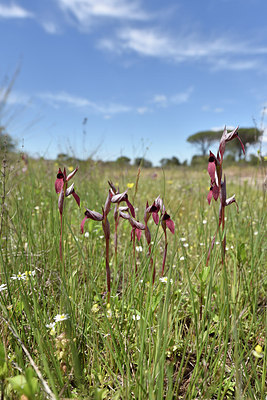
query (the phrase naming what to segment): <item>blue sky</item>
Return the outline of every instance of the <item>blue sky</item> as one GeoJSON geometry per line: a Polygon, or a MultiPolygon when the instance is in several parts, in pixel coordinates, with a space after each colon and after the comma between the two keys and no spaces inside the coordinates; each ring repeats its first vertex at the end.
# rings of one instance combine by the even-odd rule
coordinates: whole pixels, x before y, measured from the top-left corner
{"type": "MultiPolygon", "coordinates": [[[[198,150],[185,141],[188,136],[201,130],[238,126],[243,127],[254,125],[253,119],[260,125],[267,102],[267,2],[263,0],[40,0],[0,1],[0,75],[1,89],[5,88],[7,75],[10,80],[18,67],[19,72],[5,106],[0,115],[0,121],[18,141],[18,147],[35,156],[54,157],[63,151],[81,158],[93,155],[104,160],[112,160],[124,154],[132,158],[144,155],[156,165],[161,158],[176,156],[182,161],[190,158],[198,150]]],[[[263,147],[266,154],[267,132],[266,127],[263,147]]],[[[265,126],[267,117],[265,110],[265,126]]]]}

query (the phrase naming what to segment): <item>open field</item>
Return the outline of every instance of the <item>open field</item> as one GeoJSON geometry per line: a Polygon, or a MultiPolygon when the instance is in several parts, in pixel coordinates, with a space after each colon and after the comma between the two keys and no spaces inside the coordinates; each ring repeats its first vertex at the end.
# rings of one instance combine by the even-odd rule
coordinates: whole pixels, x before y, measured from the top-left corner
{"type": "MultiPolygon", "coordinates": [[[[54,185],[60,165],[51,162],[30,160],[27,170],[23,172],[21,163],[7,163],[6,168],[2,167],[1,190],[0,327],[2,342],[0,349],[0,383],[1,399],[126,399],[265,399],[266,355],[266,197],[263,190],[264,173],[262,169],[226,169],[228,198],[235,193],[240,213],[233,204],[226,208],[226,255],[223,263],[222,230],[218,232],[208,267],[206,261],[211,240],[218,226],[219,201],[206,202],[210,181],[206,168],[195,171],[189,168],[162,171],[142,169],[139,178],[137,169],[109,168],[83,163],[69,184],[75,182],[75,190],[81,200],[80,209],[71,195],[64,200],[62,244],[62,261],[59,252],[60,230],[60,214],[54,185]],[[143,223],[147,200],[150,206],[159,194],[175,226],[174,235],[167,229],[168,244],[164,274],[162,268],[165,246],[164,230],[150,218],[148,224],[151,235],[151,257],[143,231],[140,242],[136,240],[134,253],[129,221],[120,218],[118,228],[118,251],[115,257],[113,203],[108,217],[110,228],[109,256],[111,275],[111,290],[109,302],[106,282],[105,239],[101,221],[86,220],[82,236],[80,226],[86,208],[102,213],[109,190],[108,179],[123,192],[128,188],[129,201],[135,206],[136,219],[143,223]],[[154,285],[151,258],[156,272],[154,285]]],[[[65,165],[68,173],[77,165],[65,165]]]]}

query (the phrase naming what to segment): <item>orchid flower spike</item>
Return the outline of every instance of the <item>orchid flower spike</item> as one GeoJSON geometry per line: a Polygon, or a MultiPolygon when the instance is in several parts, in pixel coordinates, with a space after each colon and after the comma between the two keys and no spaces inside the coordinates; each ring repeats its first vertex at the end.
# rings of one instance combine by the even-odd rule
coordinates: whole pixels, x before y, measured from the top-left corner
{"type": "Polygon", "coordinates": [[[68,195],[73,195],[79,207],[80,205],[80,199],[78,195],[76,193],[74,189],[74,184],[72,184],[68,189],[68,183],[70,179],[72,179],[78,170],[78,167],[77,167],[67,176],[65,167],[63,173],[59,167],[59,169],[57,174],[57,178],[55,182],[55,189],[56,193],[59,193],[58,207],[59,207],[60,214],[62,215],[63,211],[64,198],[70,196],[68,195]]]}
{"type": "Polygon", "coordinates": [[[126,191],[122,193],[118,193],[112,196],[111,201],[113,203],[118,203],[118,204],[122,202],[123,201],[125,201],[130,211],[131,215],[135,218],[135,211],[133,206],[130,202],[128,198],[127,189],[126,191]]]}

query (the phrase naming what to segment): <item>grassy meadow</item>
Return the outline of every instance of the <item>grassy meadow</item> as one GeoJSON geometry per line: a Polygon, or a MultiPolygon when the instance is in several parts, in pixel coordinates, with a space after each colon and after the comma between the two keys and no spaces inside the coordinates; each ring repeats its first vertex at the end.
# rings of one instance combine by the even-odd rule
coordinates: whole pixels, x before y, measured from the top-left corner
{"type": "MultiPolygon", "coordinates": [[[[219,231],[207,267],[206,260],[212,238],[218,227],[219,201],[207,203],[210,179],[205,167],[194,170],[189,167],[163,171],[159,169],[141,169],[139,176],[137,168],[108,167],[82,162],[77,173],[71,180],[81,200],[80,209],[72,195],[64,199],[62,246],[62,261],[59,252],[60,228],[60,215],[54,186],[59,166],[63,171],[64,165],[42,160],[30,160],[25,171],[23,162],[13,160],[2,166],[1,188],[0,313],[0,387],[1,399],[151,399],[243,399],[264,400],[266,395],[266,254],[266,197],[262,186],[264,174],[261,168],[226,168],[228,198],[235,193],[240,213],[233,204],[226,208],[226,256],[222,264],[222,239],[224,232],[219,231]],[[168,246],[164,274],[162,268],[165,245],[164,232],[160,224],[156,225],[151,217],[148,222],[151,238],[151,256],[143,231],[140,241],[136,240],[134,253],[129,221],[120,218],[118,228],[118,251],[115,257],[114,244],[114,203],[108,216],[110,227],[110,246],[111,294],[108,302],[106,278],[105,240],[101,222],[89,219],[85,222],[83,235],[80,226],[86,208],[102,213],[109,190],[108,179],[122,192],[128,189],[129,200],[135,207],[136,219],[143,223],[146,201],[150,206],[160,194],[168,213],[175,224],[174,235],[167,229],[168,246]],[[154,285],[152,277],[151,257],[156,270],[154,285]]],[[[77,165],[65,165],[68,174],[77,165]]]]}

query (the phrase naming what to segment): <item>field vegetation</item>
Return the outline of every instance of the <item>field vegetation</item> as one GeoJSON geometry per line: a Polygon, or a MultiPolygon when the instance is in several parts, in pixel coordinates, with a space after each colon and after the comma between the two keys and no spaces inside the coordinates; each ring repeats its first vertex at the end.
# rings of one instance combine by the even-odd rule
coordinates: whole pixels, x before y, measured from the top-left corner
{"type": "Polygon", "coordinates": [[[80,208],[72,196],[65,197],[62,215],[62,247],[60,252],[61,222],[55,183],[59,168],[69,174],[77,167],[71,159],[65,165],[45,160],[18,160],[14,157],[2,161],[0,220],[0,308],[0,385],[1,399],[160,399],[265,399],[266,357],[266,202],[263,167],[229,168],[224,170],[229,195],[236,195],[239,211],[233,206],[225,208],[225,228],[218,231],[208,264],[207,257],[213,236],[218,227],[219,201],[208,204],[207,197],[210,187],[210,179],[206,168],[179,167],[166,170],[113,165],[106,167],[90,161],[79,163],[79,169],[71,181],[80,200],[80,208]],[[144,229],[139,242],[137,235],[133,246],[132,224],[120,217],[117,228],[117,251],[115,251],[115,222],[113,214],[115,207],[128,205],[124,201],[120,204],[111,203],[108,218],[110,229],[109,249],[110,295],[107,291],[106,270],[106,245],[107,227],[102,220],[86,220],[81,234],[81,224],[86,208],[103,215],[110,187],[108,180],[122,193],[127,190],[128,200],[135,208],[135,220],[143,224],[145,211],[159,195],[175,227],[174,233],[167,229],[167,237],[160,223],[156,225],[152,217],[146,222],[152,238],[149,245],[144,229]],[[223,239],[226,232],[225,258],[223,239]],[[164,255],[166,256],[164,272],[162,270],[164,255]]]}

